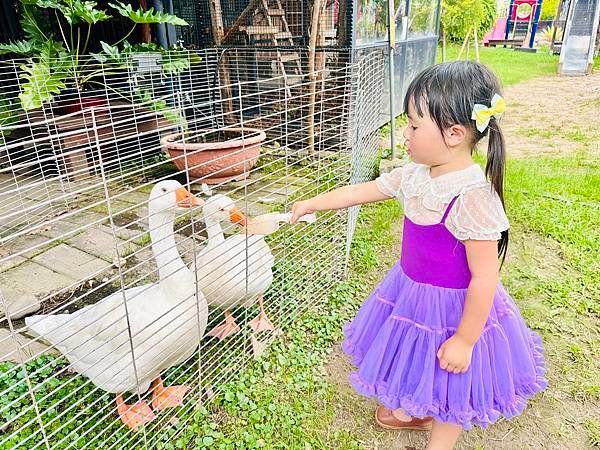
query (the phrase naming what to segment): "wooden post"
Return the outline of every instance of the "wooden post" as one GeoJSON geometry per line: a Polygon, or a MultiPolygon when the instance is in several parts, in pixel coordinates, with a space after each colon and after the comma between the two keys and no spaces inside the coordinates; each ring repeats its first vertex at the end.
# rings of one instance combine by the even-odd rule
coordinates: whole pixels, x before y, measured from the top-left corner
{"type": "Polygon", "coordinates": [[[307,119],[308,121],[308,153],[314,153],[314,120],[316,93],[316,82],[317,75],[315,70],[316,56],[316,49],[319,33],[320,22],[319,20],[322,14],[322,8],[324,10],[325,0],[314,0],[311,22],[308,59],[308,74],[310,82],[309,89],[309,110],[307,119]]]}
{"type": "Polygon", "coordinates": [[[347,30],[348,26],[347,21],[347,2],[352,0],[339,0],[338,16],[337,21],[337,46],[344,46],[348,45],[347,41],[347,30]]]}
{"type": "Polygon", "coordinates": [[[217,46],[221,45],[224,35],[224,29],[222,11],[220,0],[210,0],[210,5],[212,28],[214,41],[217,46]]]}
{"type": "MultiPolygon", "coordinates": [[[[152,42],[152,38],[150,24],[142,24],[141,27],[141,38],[142,42],[147,43],[148,43],[152,42]]],[[[148,7],[147,4],[147,0],[139,0],[139,4],[141,9],[145,11],[147,11],[148,7]]]]}
{"type": "MultiPolygon", "coordinates": [[[[219,64],[219,72],[221,76],[221,80],[223,85],[222,89],[222,94],[224,102],[224,113],[231,113],[233,110],[231,84],[231,78],[229,72],[229,59],[226,53],[224,53],[219,64]]],[[[224,29],[222,9],[220,0],[210,0],[209,2],[211,14],[211,20],[214,42],[216,46],[220,46],[223,42],[224,34],[224,29]]]]}

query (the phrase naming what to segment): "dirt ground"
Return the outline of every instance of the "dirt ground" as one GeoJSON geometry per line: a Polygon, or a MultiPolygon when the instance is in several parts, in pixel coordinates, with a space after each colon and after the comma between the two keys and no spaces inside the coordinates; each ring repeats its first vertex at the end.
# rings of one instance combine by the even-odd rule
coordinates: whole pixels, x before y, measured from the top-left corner
{"type": "MultiPolygon", "coordinates": [[[[507,101],[507,111],[501,123],[507,144],[508,156],[514,158],[523,158],[539,156],[557,156],[584,153],[591,157],[600,157],[600,70],[592,75],[584,77],[561,77],[555,76],[534,79],[505,88],[504,96],[507,101]]],[[[403,126],[398,126],[396,130],[396,142],[401,143],[405,140],[402,136],[403,126]]],[[[384,148],[390,148],[390,138],[386,135],[379,144],[384,148]]],[[[487,143],[480,143],[481,152],[485,150],[487,143]]]]}
{"type": "MultiPolygon", "coordinates": [[[[540,156],[580,155],[584,158],[599,158],[600,152],[600,72],[592,76],[577,78],[548,77],[530,81],[507,88],[504,93],[508,103],[508,112],[502,122],[509,150],[509,158],[532,158],[540,156]]],[[[600,405],[596,402],[579,399],[569,393],[569,385],[573,380],[565,379],[565,340],[558,334],[544,340],[550,388],[530,402],[524,414],[510,421],[501,421],[484,432],[478,429],[462,434],[456,449],[567,449],[578,450],[590,448],[584,423],[600,416],[600,405]]],[[[332,430],[347,430],[360,437],[365,449],[381,450],[424,449],[427,441],[427,434],[416,432],[391,432],[380,429],[372,422],[376,402],[362,397],[355,393],[347,381],[348,374],[354,369],[347,357],[337,347],[325,369],[327,378],[335,387],[335,397],[331,402],[337,407],[332,430]]],[[[512,234],[507,266],[518,273],[519,267],[534,267],[537,276],[549,277],[565,269],[554,242],[522,229],[512,234]]],[[[593,330],[599,326],[590,319],[579,317],[574,313],[571,317],[559,317],[565,329],[593,330]]],[[[549,312],[539,306],[539,299],[532,298],[524,301],[533,316],[546,317],[549,312]]],[[[399,254],[400,244],[396,243],[381,256],[389,268],[399,254]]],[[[402,227],[399,222],[396,226],[399,235],[402,227]]]]}
{"type": "Polygon", "coordinates": [[[592,75],[584,77],[547,77],[535,79],[506,88],[504,94],[507,101],[507,111],[502,121],[502,127],[505,134],[509,156],[517,158],[543,156],[558,156],[568,154],[575,154],[584,150],[589,150],[589,157],[600,157],[600,71],[592,75]]]}

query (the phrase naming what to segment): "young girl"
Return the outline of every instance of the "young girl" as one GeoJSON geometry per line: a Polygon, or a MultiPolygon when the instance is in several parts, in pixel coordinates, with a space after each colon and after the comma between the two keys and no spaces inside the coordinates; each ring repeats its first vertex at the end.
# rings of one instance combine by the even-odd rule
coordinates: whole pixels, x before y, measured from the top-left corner
{"type": "Polygon", "coordinates": [[[408,125],[404,133],[408,153],[412,162],[370,182],[341,188],[294,204],[292,222],[308,212],[338,209],[395,197],[401,201],[405,212],[401,257],[361,307],[354,320],[345,327],[344,351],[352,356],[358,370],[349,377],[358,393],[377,397],[381,404],[374,413],[377,423],[387,429],[432,430],[428,450],[452,449],[463,428],[468,429],[473,425],[485,427],[502,417],[510,418],[524,411],[527,399],[545,388],[543,352],[539,336],[528,329],[515,303],[499,281],[499,268],[506,254],[509,226],[503,204],[504,140],[497,122],[505,107],[497,78],[482,64],[460,61],[433,66],[422,72],[409,86],[404,103],[408,116],[408,125]],[[486,134],[489,140],[485,173],[471,158],[475,146],[486,134]]]}

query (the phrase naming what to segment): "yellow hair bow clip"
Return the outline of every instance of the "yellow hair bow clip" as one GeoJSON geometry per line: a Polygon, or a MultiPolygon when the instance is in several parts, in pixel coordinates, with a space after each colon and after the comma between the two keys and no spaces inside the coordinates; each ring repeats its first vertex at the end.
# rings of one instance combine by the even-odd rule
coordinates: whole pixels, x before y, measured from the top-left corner
{"type": "Polygon", "coordinates": [[[472,113],[472,119],[476,121],[476,127],[482,134],[488,126],[491,118],[492,117],[499,119],[505,111],[506,107],[506,102],[499,94],[495,94],[492,99],[490,108],[482,104],[475,104],[472,113]]]}

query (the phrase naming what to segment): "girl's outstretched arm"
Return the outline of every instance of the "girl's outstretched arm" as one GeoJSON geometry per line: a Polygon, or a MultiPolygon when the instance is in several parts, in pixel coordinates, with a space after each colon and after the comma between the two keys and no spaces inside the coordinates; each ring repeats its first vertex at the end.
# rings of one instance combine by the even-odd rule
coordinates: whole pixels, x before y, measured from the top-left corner
{"type": "Polygon", "coordinates": [[[389,199],[390,197],[382,193],[377,186],[375,181],[345,186],[323,194],[321,194],[307,200],[294,203],[292,210],[293,215],[290,223],[294,223],[302,216],[317,211],[321,211],[342,209],[357,205],[385,200],[389,199]]]}
{"type": "Polygon", "coordinates": [[[498,284],[499,274],[498,249],[497,241],[488,241],[466,240],[465,244],[468,262],[471,273],[471,280],[468,288],[463,312],[459,326],[455,334],[442,344],[438,352],[438,356],[441,368],[454,373],[466,372],[470,364],[472,349],[482,333],[490,312],[493,301],[494,294],[498,284]]]}

